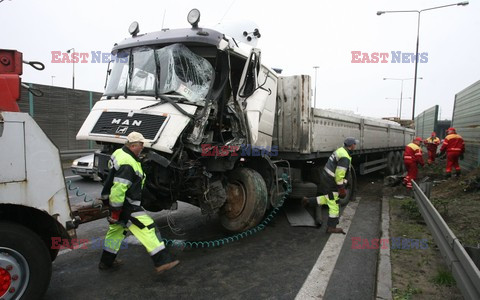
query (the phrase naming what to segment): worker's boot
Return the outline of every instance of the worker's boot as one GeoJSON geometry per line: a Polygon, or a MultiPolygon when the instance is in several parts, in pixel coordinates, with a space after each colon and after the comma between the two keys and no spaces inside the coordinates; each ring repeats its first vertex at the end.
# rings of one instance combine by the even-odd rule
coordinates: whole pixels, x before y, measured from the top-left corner
{"type": "Polygon", "coordinates": [[[99,264],[98,267],[101,271],[114,271],[118,269],[122,264],[121,260],[116,259],[116,254],[114,254],[110,252],[104,250],[102,253],[101,259],[99,264]]]}
{"type": "Polygon", "coordinates": [[[346,234],[342,228],[331,227],[327,227],[326,233],[337,233],[346,234]]]}
{"type": "Polygon", "coordinates": [[[178,260],[173,259],[167,249],[164,249],[152,256],[157,274],[160,274],[164,272],[173,268],[181,262],[178,260]]]}
{"type": "Polygon", "coordinates": [[[451,177],[451,173],[449,172],[445,174],[445,178],[448,179],[451,177]]]}
{"type": "Polygon", "coordinates": [[[338,217],[336,218],[329,217],[327,223],[327,228],[326,233],[339,233],[346,234],[343,230],[342,228],[336,228],[336,226],[339,222],[338,219],[339,219],[338,217]]]}
{"type": "Polygon", "coordinates": [[[455,175],[456,177],[460,177],[461,175],[461,170],[457,170],[455,175]]]}

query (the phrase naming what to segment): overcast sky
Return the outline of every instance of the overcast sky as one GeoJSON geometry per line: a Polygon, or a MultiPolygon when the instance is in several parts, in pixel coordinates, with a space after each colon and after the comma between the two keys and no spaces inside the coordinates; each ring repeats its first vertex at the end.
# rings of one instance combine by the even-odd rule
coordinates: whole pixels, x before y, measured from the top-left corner
{"type": "MultiPolygon", "coordinates": [[[[201,11],[200,27],[212,27],[220,22],[249,20],[257,23],[262,36],[257,46],[262,49],[262,61],[269,66],[283,69],[284,75],[306,74],[312,76],[312,88],[315,81],[314,66],[319,66],[317,74],[317,107],[349,110],[362,115],[376,117],[397,116],[399,100],[386,98],[400,98],[401,82],[382,78],[414,78],[414,63],[392,63],[392,52],[415,53],[417,22],[417,13],[394,13],[377,16],[377,10],[416,10],[449,4],[457,2],[432,0],[374,1],[315,1],[309,0],[279,1],[240,0],[128,1],[86,0],[82,1],[30,0],[5,0],[0,3],[1,40],[0,48],[15,49],[23,52],[24,60],[41,61],[47,66],[42,73],[24,65],[23,81],[51,85],[72,87],[72,63],[52,63],[52,51],[65,51],[73,47],[75,51],[89,53],[94,50],[109,53],[114,43],[128,37],[128,27],[133,20],[139,21],[141,33],[152,32],[164,28],[190,27],[185,18],[190,9],[197,8],[201,11]],[[387,63],[352,63],[352,50],[367,53],[388,53],[387,63]]],[[[421,13],[420,40],[419,53],[425,53],[428,61],[418,64],[418,76],[424,78],[417,83],[416,115],[436,104],[440,105],[441,119],[451,119],[455,94],[480,79],[480,3],[474,0],[467,6],[454,6],[421,13]]],[[[107,64],[91,62],[91,56],[86,63],[75,64],[75,88],[103,92],[107,64]]],[[[405,80],[403,91],[402,118],[411,118],[413,89],[413,80],[405,80]]]]}

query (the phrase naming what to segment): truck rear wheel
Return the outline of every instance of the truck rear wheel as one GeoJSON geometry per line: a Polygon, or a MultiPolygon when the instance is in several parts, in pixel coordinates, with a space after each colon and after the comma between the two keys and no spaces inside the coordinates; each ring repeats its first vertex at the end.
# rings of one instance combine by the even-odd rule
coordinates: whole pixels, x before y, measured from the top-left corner
{"type": "Polygon", "coordinates": [[[240,232],[256,226],[262,219],[265,213],[267,206],[267,190],[265,182],[261,175],[253,169],[245,168],[241,168],[233,170],[229,175],[227,189],[227,199],[225,204],[221,210],[221,222],[224,228],[230,231],[236,232],[240,232]]]}
{"type": "Polygon", "coordinates": [[[396,173],[396,158],[394,150],[387,153],[387,166],[388,174],[391,175],[395,175],[396,173]]]}
{"type": "Polygon", "coordinates": [[[397,151],[395,152],[396,160],[396,172],[397,174],[402,172],[403,159],[403,155],[402,155],[401,151],[397,151]]]}
{"type": "Polygon", "coordinates": [[[0,299],[40,299],[47,289],[50,281],[52,268],[50,255],[47,248],[38,235],[26,227],[10,222],[0,222],[0,299]]]}

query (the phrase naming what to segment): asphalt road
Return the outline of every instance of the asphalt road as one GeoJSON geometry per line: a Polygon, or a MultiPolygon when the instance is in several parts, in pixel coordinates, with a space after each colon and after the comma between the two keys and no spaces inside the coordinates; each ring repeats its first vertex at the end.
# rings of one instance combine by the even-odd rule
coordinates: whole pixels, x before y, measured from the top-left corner
{"type": "MultiPolygon", "coordinates": [[[[329,237],[323,228],[291,227],[288,222],[284,213],[280,212],[274,220],[262,231],[236,242],[214,248],[192,249],[171,248],[175,255],[181,262],[176,268],[161,275],[155,274],[151,260],[145,250],[135,239],[129,238],[128,248],[120,251],[119,256],[124,262],[123,266],[116,272],[105,273],[98,270],[97,266],[102,250],[98,245],[90,244],[88,248],[61,252],[53,265],[53,272],[50,286],[44,299],[158,299],[294,299],[311,270],[329,237]]],[[[377,254],[375,250],[351,250],[350,243],[350,236],[375,237],[379,234],[378,225],[379,203],[375,197],[370,199],[364,197],[376,192],[368,189],[360,189],[360,195],[368,201],[361,202],[353,221],[355,227],[351,229],[343,246],[333,274],[331,278],[325,295],[326,299],[374,298],[375,267],[377,254]],[[349,290],[356,291],[352,295],[349,290]]],[[[167,221],[167,214],[163,212],[152,214],[163,236],[170,239],[189,240],[213,240],[230,235],[220,227],[218,218],[209,218],[201,214],[199,208],[180,202],[179,209],[168,216],[174,220],[177,235],[170,228],[167,221]]],[[[91,240],[104,238],[108,225],[105,219],[81,225],[77,232],[78,238],[91,240]]],[[[99,195],[101,187],[100,183],[72,177],[72,186],[78,186],[81,191],[93,198],[99,195]]],[[[70,201],[75,205],[83,204],[83,197],[73,197],[70,201]]],[[[323,209],[325,222],[327,217],[327,209],[323,209]]],[[[65,177],[72,176],[66,170],[65,177]]]]}

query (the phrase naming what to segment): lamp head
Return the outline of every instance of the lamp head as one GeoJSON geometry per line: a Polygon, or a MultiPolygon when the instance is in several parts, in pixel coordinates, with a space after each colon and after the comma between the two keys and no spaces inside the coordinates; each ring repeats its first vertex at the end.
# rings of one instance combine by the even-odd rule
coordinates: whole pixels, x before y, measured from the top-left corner
{"type": "Polygon", "coordinates": [[[137,21],[133,21],[135,22],[132,22],[128,29],[129,33],[134,37],[139,33],[139,23],[137,21]]]}
{"type": "Polygon", "coordinates": [[[193,9],[188,13],[187,18],[188,22],[192,25],[192,28],[198,28],[198,24],[200,20],[200,11],[197,9],[193,9]]]}
{"type": "Polygon", "coordinates": [[[386,13],[384,12],[386,11],[377,11],[376,15],[377,14],[379,16],[386,13]]]}

